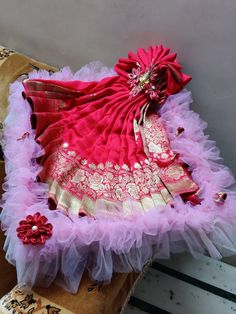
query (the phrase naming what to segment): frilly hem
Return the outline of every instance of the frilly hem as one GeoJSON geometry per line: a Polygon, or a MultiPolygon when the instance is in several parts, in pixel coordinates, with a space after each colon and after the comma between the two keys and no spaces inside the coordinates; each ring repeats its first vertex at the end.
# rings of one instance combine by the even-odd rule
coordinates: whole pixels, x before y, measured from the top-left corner
{"type": "MultiPolygon", "coordinates": [[[[169,258],[170,254],[188,251],[195,257],[201,254],[207,254],[218,259],[224,256],[236,254],[236,192],[226,188],[235,182],[228,168],[219,163],[220,159],[219,152],[215,146],[215,142],[208,140],[203,131],[206,127],[206,123],[201,120],[198,115],[189,109],[189,105],[192,101],[190,92],[184,90],[177,94],[169,97],[159,113],[165,125],[173,149],[179,153],[181,159],[189,165],[194,179],[202,189],[200,197],[204,199],[201,205],[192,206],[188,203],[184,203],[180,197],[174,198],[174,208],[168,205],[163,208],[154,208],[142,215],[134,215],[123,218],[113,218],[98,214],[95,219],[86,217],[81,218],[69,217],[59,211],[49,211],[48,206],[48,188],[47,184],[36,182],[36,177],[41,168],[36,162],[36,158],[43,154],[41,147],[35,142],[29,119],[31,112],[30,107],[22,97],[23,86],[20,81],[11,84],[9,100],[9,112],[4,125],[4,150],[6,165],[6,178],[3,187],[5,191],[3,198],[1,221],[2,227],[7,236],[4,248],[7,260],[16,266],[18,282],[20,284],[48,286],[56,279],[58,284],[73,293],[77,292],[84,269],[88,269],[93,279],[98,281],[109,282],[113,272],[121,272],[140,271],[147,262],[156,258],[169,258]],[[25,245],[17,238],[16,231],[19,221],[23,219],[29,214],[33,214],[38,211],[47,217],[49,221],[53,226],[53,236],[43,245],[25,245]],[[222,190],[227,192],[228,196],[224,205],[216,204],[213,199],[214,194],[222,190]],[[181,135],[176,136],[177,127],[183,127],[185,131],[181,135]],[[29,132],[28,137],[20,139],[25,132],[29,132]]],[[[115,74],[113,70],[105,67],[101,63],[92,62],[73,75],[68,67],[50,76],[48,72],[42,71],[31,73],[29,78],[34,78],[93,81],[115,74]]],[[[95,206],[103,207],[101,202],[95,206]]]]}

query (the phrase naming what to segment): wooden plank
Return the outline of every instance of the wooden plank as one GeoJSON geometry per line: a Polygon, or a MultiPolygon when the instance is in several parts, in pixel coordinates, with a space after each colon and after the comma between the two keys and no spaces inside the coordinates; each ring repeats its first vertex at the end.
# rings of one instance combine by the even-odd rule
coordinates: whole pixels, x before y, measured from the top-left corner
{"type": "Polygon", "coordinates": [[[179,272],[200,280],[207,283],[211,285],[219,288],[231,293],[236,294],[236,269],[232,266],[220,261],[215,260],[207,256],[204,256],[198,259],[196,259],[187,254],[177,254],[168,260],[157,260],[158,263],[166,266],[179,272]]]}
{"type": "Polygon", "coordinates": [[[236,303],[213,294],[198,287],[192,285],[151,268],[138,284],[134,294],[135,297],[164,310],[173,314],[223,314],[223,313],[232,314],[236,314],[236,303]]]}
{"type": "Polygon", "coordinates": [[[0,298],[12,289],[16,284],[16,274],[15,267],[14,267],[7,262],[5,258],[5,253],[2,248],[5,240],[5,238],[1,230],[0,233],[0,298]]]}

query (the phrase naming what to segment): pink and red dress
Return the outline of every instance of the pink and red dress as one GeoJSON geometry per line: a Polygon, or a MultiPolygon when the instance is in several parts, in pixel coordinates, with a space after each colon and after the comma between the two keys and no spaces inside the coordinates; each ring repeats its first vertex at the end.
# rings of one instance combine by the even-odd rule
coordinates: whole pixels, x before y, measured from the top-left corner
{"type": "Polygon", "coordinates": [[[7,167],[7,176],[2,217],[2,225],[7,234],[6,247],[8,260],[16,265],[19,283],[48,285],[54,280],[73,292],[77,291],[84,269],[88,269],[93,279],[105,282],[110,280],[113,272],[140,271],[145,264],[155,258],[169,257],[171,253],[188,250],[194,255],[207,253],[216,258],[236,253],[236,237],[235,230],[236,206],[235,192],[227,188],[234,180],[228,169],[217,162],[219,157],[213,143],[204,135],[203,130],[206,126],[195,113],[190,110],[191,94],[184,88],[191,78],[182,72],[175,55],[162,46],[151,46],[147,50],[140,48],[136,54],[129,53],[128,58],[119,60],[113,69],[109,69],[98,62],[91,63],[73,75],[67,67],[52,75],[42,70],[31,74],[29,79],[15,82],[11,88],[9,115],[5,122],[5,156],[7,167]]]}

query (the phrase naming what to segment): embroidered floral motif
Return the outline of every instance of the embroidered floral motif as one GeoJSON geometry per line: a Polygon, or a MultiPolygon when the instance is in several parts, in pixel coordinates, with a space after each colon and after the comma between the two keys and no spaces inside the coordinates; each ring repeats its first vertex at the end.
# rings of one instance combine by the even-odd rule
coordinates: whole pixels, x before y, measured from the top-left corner
{"type": "Polygon", "coordinates": [[[91,200],[104,199],[111,201],[124,201],[131,198],[140,201],[145,197],[149,197],[153,194],[160,194],[166,188],[162,183],[179,180],[186,175],[182,167],[172,164],[175,157],[174,153],[170,148],[169,141],[164,132],[163,127],[157,115],[152,115],[149,117],[144,116],[144,126],[136,126],[136,133],[142,133],[143,140],[146,144],[148,148],[147,153],[147,158],[135,163],[131,166],[126,164],[120,165],[109,162],[97,164],[91,163],[79,156],[72,156],[64,149],[60,149],[55,153],[53,159],[57,162],[50,162],[49,172],[47,173],[53,180],[58,182],[62,188],[68,191],[79,199],[82,199],[85,193],[91,200]]]}
{"type": "Polygon", "coordinates": [[[139,199],[151,194],[150,193],[151,186],[156,193],[160,193],[160,191],[163,187],[158,175],[159,169],[158,165],[154,162],[151,163],[146,160],[136,163],[131,169],[127,164],[119,165],[114,165],[110,163],[95,165],[91,168],[90,164],[87,161],[81,160],[80,156],[72,157],[68,155],[63,151],[59,150],[54,156],[58,163],[50,163],[49,175],[55,180],[60,183],[62,187],[81,198],[83,197],[84,191],[91,198],[95,200],[99,198],[104,198],[112,201],[117,200],[122,201],[128,198],[139,199]]]}
{"type": "MultiPolygon", "coordinates": [[[[114,164],[110,162],[96,164],[87,160],[76,154],[70,155],[70,144],[67,149],[60,147],[47,161],[47,171],[46,175],[49,180],[47,181],[52,187],[52,196],[56,197],[57,190],[55,186],[55,181],[60,187],[60,192],[64,190],[67,191],[79,201],[76,206],[73,202],[74,211],[88,208],[90,215],[96,201],[101,199],[115,204],[116,201],[123,202],[131,200],[136,202],[136,207],[140,206],[146,210],[153,207],[153,197],[158,200],[158,204],[165,204],[171,199],[172,191],[174,195],[187,190],[189,186],[193,183],[181,165],[177,160],[176,155],[170,148],[170,144],[161,121],[157,114],[150,114],[144,113],[142,125],[135,124],[135,132],[137,137],[137,141],[143,141],[142,145],[146,154],[146,159],[138,160],[132,164],[114,164]],[[150,200],[149,205],[144,202],[144,199],[150,200]]],[[[62,206],[66,207],[68,202],[66,198],[62,201],[62,206]]],[[[42,172],[42,181],[44,179],[42,172]]]]}
{"type": "Polygon", "coordinates": [[[20,303],[16,300],[12,300],[8,302],[5,306],[6,309],[10,311],[10,310],[14,309],[18,306],[20,306],[20,303]]]}
{"type": "Polygon", "coordinates": [[[33,299],[33,294],[27,294],[23,300],[21,301],[20,302],[20,307],[22,307],[24,309],[28,308],[29,306],[37,302],[36,301],[36,300],[33,299]]]}
{"type": "Polygon", "coordinates": [[[22,290],[21,291],[17,286],[0,300],[0,308],[5,308],[9,313],[14,314],[60,314],[58,313],[72,314],[72,312],[55,304],[47,299],[43,298],[33,291],[30,291],[30,293],[26,293],[22,290]]]}
{"type": "Polygon", "coordinates": [[[24,244],[34,244],[32,245],[40,244],[44,244],[46,240],[50,238],[52,234],[52,230],[53,228],[51,224],[46,222],[49,220],[44,216],[43,216],[39,213],[37,213],[32,216],[33,215],[28,215],[25,220],[20,221],[19,226],[16,230],[17,232],[17,236],[21,239],[24,244]]]}
{"type": "Polygon", "coordinates": [[[10,54],[14,53],[14,50],[13,50],[6,48],[2,48],[4,49],[0,50],[0,60],[2,60],[10,56],[10,54]]]}
{"type": "Polygon", "coordinates": [[[158,117],[158,115],[151,115],[147,117],[145,117],[144,122],[143,128],[141,128],[141,132],[143,137],[145,138],[146,144],[148,147],[149,154],[152,159],[157,161],[157,162],[161,167],[163,166],[167,166],[171,164],[176,155],[172,150],[171,150],[169,141],[164,131],[163,125],[158,117]]]}

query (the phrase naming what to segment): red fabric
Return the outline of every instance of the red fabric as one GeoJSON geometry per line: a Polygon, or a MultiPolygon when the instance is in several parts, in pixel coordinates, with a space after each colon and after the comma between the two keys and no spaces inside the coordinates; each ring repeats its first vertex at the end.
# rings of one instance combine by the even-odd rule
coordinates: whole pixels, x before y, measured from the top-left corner
{"type": "MultiPolygon", "coordinates": [[[[161,102],[153,101],[148,91],[150,83],[144,84],[135,97],[131,96],[131,85],[129,79],[132,69],[139,67],[140,76],[149,71],[153,71],[153,79],[151,83],[155,84],[154,88],[162,93],[162,101],[169,95],[180,91],[191,78],[181,72],[181,68],[176,59],[176,54],[169,54],[169,49],[158,47],[151,47],[146,51],[140,48],[136,54],[130,53],[128,59],[120,59],[115,69],[119,75],[106,78],[96,82],[41,80],[24,80],[25,95],[33,107],[32,122],[36,129],[36,140],[41,143],[45,150],[41,163],[44,167],[44,175],[47,175],[47,165],[50,161],[50,156],[64,143],[68,143],[70,150],[75,152],[90,163],[98,164],[109,162],[120,165],[126,164],[131,167],[136,163],[140,163],[147,157],[144,151],[143,139],[135,140],[133,120],[139,121],[142,107],[149,102],[151,110],[156,111],[161,102]]],[[[159,160],[160,165],[164,165],[163,160],[159,160]]]]}
{"type": "Polygon", "coordinates": [[[134,140],[133,119],[139,120],[140,116],[140,108],[149,101],[147,94],[142,93],[133,98],[129,97],[130,89],[127,80],[127,76],[136,62],[140,62],[143,72],[150,63],[157,64],[157,72],[165,70],[163,74],[167,83],[166,91],[168,95],[178,92],[190,79],[190,77],[182,73],[180,65],[176,62],[176,54],[168,54],[170,50],[157,45],[156,47],[150,47],[147,52],[142,48],[138,50],[137,55],[129,52],[129,59],[120,59],[118,64],[115,67],[119,76],[106,78],[98,82],[91,82],[87,83],[79,81],[71,81],[67,82],[50,80],[36,80],[42,83],[42,90],[35,95],[30,91],[33,80],[29,80],[24,84],[26,92],[26,96],[31,98],[34,105],[34,111],[37,116],[36,132],[37,140],[46,148],[46,152],[49,153],[54,149],[54,143],[58,143],[69,142],[71,150],[79,151],[82,157],[86,158],[91,162],[97,163],[109,161],[119,164],[125,163],[131,165],[144,159],[146,156],[143,150],[143,146],[141,142],[137,145],[134,140]],[[65,110],[57,110],[62,100],[67,104],[65,110]],[[53,128],[48,132],[42,132],[53,123],[53,128]],[[59,133],[62,135],[60,139],[54,137],[59,133]],[[51,95],[47,92],[51,91],[51,95]]]}
{"type": "Polygon", "coordinates": [[[165,48],[162,46],[152,46],[146,51],[145,49],[141,48],[137,51],[137,55],[131,52],[128,54],[128,58],[121,58],[117,64],[116,63],[115,69],[120,76],[124,78],[126,82],[134,68],[140,67],[142,73],[149,71],[153,72],[155,80],[154,84],[156,88],[160,90],[164,90],[166,96],[179,92],[192,78],[188,75],[184,74],[181,67],[178,63],[176,59],[176,53],[169,54],[170,50],[169,48],[165,48]]]}
{"type": "Polygon", "coordinates": [[[45,159],[49,153],[50,154],[58,144],[66,143],[70,143],[70,149],[80,154],[82,158],[86,158],[89,162],[97,164],[103,162],[110,161],[114,163],[121,164],[125,163],[131,165],[146,157],[143,151],[142,147],[137,147],[134,138],[133,122],[134,118],[139,119],[141,107],[146,103],[146,99],[145,95],[140,95],[134,99],[129,99],[129,91],[127,87],[121,83],[118,77],[103,80],[97,83],[86,84],[78,81],[70,82],[66,82],[50,81],[50,84],[55,84],[55,91],[60,91],[60,87],[69,87],[71,91],[80,89],[81,93],[78,97],[74,97],[73,93],[67,92],[71,97],[68,99],[60,95],[60,99],[50,99],[48,93],[48,81],[42,81],[45,94],[42,98],[32,96],[28,90],[32,81],[25,82],[26,95],[31,98],[35,106],[34,111],[37,118],[36,129],[36,138],[42,144],[46,151],[45,159]],[[59,106],[62,100],[66,103],[66,109],[61,110],[59,106]],[[49,125],[53,128],[48,129],[49,125]],[[95,97],[91,96],[96,93],[95,97]]]}

